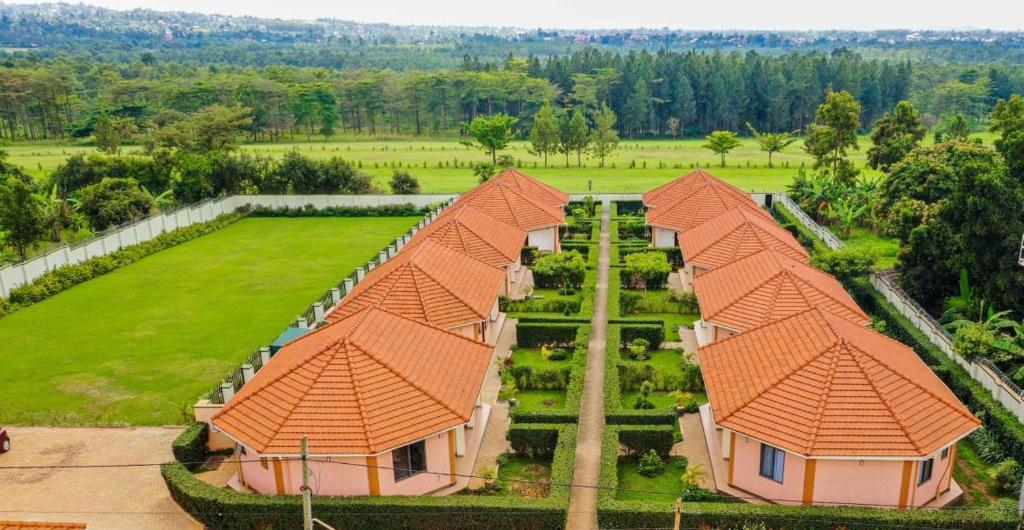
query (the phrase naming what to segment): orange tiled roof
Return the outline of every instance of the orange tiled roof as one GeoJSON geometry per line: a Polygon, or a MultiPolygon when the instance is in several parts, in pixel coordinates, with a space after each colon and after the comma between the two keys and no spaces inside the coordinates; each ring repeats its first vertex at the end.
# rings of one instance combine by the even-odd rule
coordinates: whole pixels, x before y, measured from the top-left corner
{"type": "Polygon", "coordinates": [[[369,273],[327,318],[330,322],[343,319],[368,307],[377,307],[443,328],[469,324],[486,320],[505,283],[506,273],[494,266],[432,241],[429,241],[404,250],[369,273]]]}
{"type": "Polygon", "coordinates": [[[870,329],[817,308],[739,334],[697,350],[716,423],[762,441],[806,456],[837,456],[924,457],[975,429],[980,424],[921,360],[912,349],[870,329]]]}
{"type": "Polygon", "coordinates": [[[765,250],[696,276],[694,286],[704,320],[736,330],[742,331],[816,307],[823,307],[862,326],[870,322],[869,318],[835,278],[828,274],[772,250],[765,250]]]}
{"type": "Polygon", "coordinates": [[[428,241],[433,241],[495,266],[505,266],[516,261],[520,256],[522,249],[528,236],[524,230],[496,219],[472,206],[454,206],[446,210],[440,217],[429,224],[411,240],[407,249],[428,241]]]}
{"type": "Polygon", "coordinates": [[[554,187],[522,172],[514,168],[510,168],[490,178],[485,185],[496,182],[500,182],[541,203],[558,208],[566,206],[569,202],[569,195],[554,187]]]}
{"type": "Polygon", "coordinates": [[[486,183],[468,192],[459,198],[455,205],[468,205],[476,207],[492,217],[525,230],[532,230],[560,225],[564,222],[565,214],[563,209],[545,204],[518,191],[512,187],[500,182],[486,183]]]}
{"type": "Polygon", "coordinates": [[[694,173],[676,181],[682,183],[675,187],[665,190],[654,198],[646,215],[647,224],[683,232],[699,225],[737,207],[744,208],[772,222],[771,216],[757,205],[749,195],[705,173],[699,174],[694,173]]]}
{"type": "Polygon", "coordinates": [[[642,201],[645,206],[653,207],[670,203],[677,201],[691,194],[696,190],[706,186],[714,186],[742,198],[750,199],[748,194],[739,188],[728,183],[712,175],[703,169],[699,169],[660,186],[643,194],[642,201]]]}
{"type": "Polygon", "coordinates": [[[32,521],[8,521],[0,520],[0,530],[82,530],[86,529],[86,523],[60,523],[32,521]]]}
{"type": "Polygon", "coordinates": [[[369,308],[304,336],[284,346],[228,404],[211,419],[214,425],[247,447],[264,454],[298,454],[301,437],[307,435],[311,454],[368,455],[379,453],[446,430],[469,421],[493,352],[488,345],[379,309],[369,308]]]}
{"type": "Polygon", "coordinates": [[[773,249],[797,261],[806,262],[809,254],[790,233],[773,222],[753,213],[745,208],[735,208],[723,214],[680,234],[678,238],[685,261],[704,268],[713,269],[766,249],[773,249]]]}

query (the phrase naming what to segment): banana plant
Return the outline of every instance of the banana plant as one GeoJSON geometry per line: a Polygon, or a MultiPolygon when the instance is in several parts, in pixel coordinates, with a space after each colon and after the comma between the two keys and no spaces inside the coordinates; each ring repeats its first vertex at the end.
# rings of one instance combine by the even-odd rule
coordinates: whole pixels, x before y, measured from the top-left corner
{"type": "Polygon", "coordinates": [[[861,218],[867,213],[869,207],[866,202],[861,202],[860,198],[853,196],[846,195],[840,197],[828,205],[827,214],[829,218],[839,225],[844,238],[849,237],[853,227],[857,222],[861,218]]]}

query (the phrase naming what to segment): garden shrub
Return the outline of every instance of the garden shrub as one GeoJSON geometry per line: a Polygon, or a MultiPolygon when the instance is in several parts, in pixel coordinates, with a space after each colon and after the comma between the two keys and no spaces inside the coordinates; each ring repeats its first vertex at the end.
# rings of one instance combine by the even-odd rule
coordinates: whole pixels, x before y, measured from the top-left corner
{"type": "Polygon", "coordinates": [[[196,224],[164,233],[150,240],[120,249],[104,256],[98,256],[77,264],[61,267],[45,273],[30,283],[12,289],[7,300],[0,299],[0,317],[16,310],[44,300],[74,286],[135,262],[158,251],[178,245],[225,227],[244,217],[243,213],[228,213],[220,216],[208,222],[196,224]]]}
{"type": "Polygon", "coordinates": [[[640,245],[627,241],[617,246],[618,258],[618,263],[624,264],[627,257],[633,254],[642,253],[660,253],[664,255],[669,262],[673,270],[677,269],[683,266],[683,262],[682,255],[679,248],[675,247],[659,247],[657,248],[651,247],[645,243],[640,245]]]}
{"type": "Polygon", "coordinates": [[[625,220],[617,222],[618,228],[618,236],[620,240],[625,240],[646,239],[646,223],[641,219],[634,220],[625,220]]]}
{"type": "Polygon", "coordinates": [[[699,304],[695,292],[685,292],[672,290],[670,293],[668,299],[669,302],[676,305],[677,312],[680,314],[696,314],[700,312],[699,304]]]}
{"type": "Polygon", "coordinates": [[[172,451],[176,460],[190,467],[197,467],[200,463],[205,461],[207,454],[207,445],[209,432],[208,425],[204,422],[196,422],[190,426],[172,442],[172,451]]]}
{"type": "Polygon", "coordinates": [[[1022,478],[1024,478],[1024,469],[1015,459],[1006,459],[998,464],[995,469],[993,475],[996,485],[998,491],[1005,494],[1019,492],[1021,485],[1022,478]]]}
{"type": "Polygon", "coordinates": [[[643,288],[658,289],[665,285],[672,270],[671,266],[665,254],[660,252],[631,253],[625,257],[625,265],[620,272],[621,279],[624,285],[639,289],[643,288]]]}
{"type": "Polygon", "coordinates": [[[635,457],[652,452],[662,457],[667,456],[675,442],[674,425],[624,425],[618,427],[619,441],[626,455],[635,457]]]}
{"type": "Polygon", "coordinates": [[[659,324],[638,324],[634,325],[622,325],[621,330],[621,338],[623,345],[630,344],[637,339],[642,338],[648,341],[651,349],[658,349],[664,340],[664,326],[659,324]]]}
{"type": "Polygon", "coordinates": [[[613,215],[616,216],[641,215],[644,211],[644,207],[642,201],[617,201],[612,203],[613,215]]]}
{"type": "Polygon", "coordinates": [[[549,313],[578,314],[581,308],[582,300],[546,299],[525,299],[523,300],[508,300],[504,305],[503,311],[510,312],[533,313],[549,313]]]}
{"type": "Polygon", "coordinates": [[[640,389],[633,405],[635,409],[644,410],[654,409],[655,405],[651,402],[649,398],[654,389],[654,385],[649,381],[643,381],[640,385],[640,389]]]}
{"type": "Polygon", "coordinates": [[[664,461],[658,453],[652,449],[640,457],[638,464],[638,471],[642,476],[652,477],[659,476],[665,472],[666,465],[664,461]]]}
{"type": "Polygon", "coordinates": [[[633,291],[622,291],[619,295],[619,305],[621,314],[630,314],[636,312],[642,303],[643,297],[641,293],[633,291]]]}
{"type": "Polygon", "coordinates": [[[579,251],[572,250],[564,252],[543,254],[537,258],[531,269],[534,281],[534,285],[538,288],[562,288],[567,286],[577,288],[582,285],[586,269],[586,263],[579,251]]]}
{"type": "Polygon", "coordinates": [[[548,458],[553,455],[558,441],[558,428],[551,425],[541,424],[512,424],[506,435],[513,450],[516,454],[540,458],[548,458]]]}
{"type": "Polygon", "coordinates": [[[575,324],[577,327],[574,341],[576,345],[568,371],[567,380],[565,387],[565,407],[561,410],[547,410],[521,411],[514,408],[510,411],[511,418],[516,424],[525,423],[542,423],[549,424],[570,423],[574,424],[578,422],[580,405],[586,368],[587,350],[591,329],[589,324],[575,324]]]}
{"type": "Polygon", "coordinates": [[[559,347],[573,347],[580,324],[573,323],[531,322],[520,321],[516,327],[516,344],[521,347],[533,348],[542,346],[559,347]]]}
{"type": "Polygon", "coordinates": [[[318,208],[310,204],[300,208],[291,208],[287,207],[275,208],[263,206],[256,206],[251,209],[251,215],[258,217],[389,217],[422,216],[436,209],[429,207],[419,208],[410,203],[405,204],[372,206],[366,207],[334,207],[318,208]]]}

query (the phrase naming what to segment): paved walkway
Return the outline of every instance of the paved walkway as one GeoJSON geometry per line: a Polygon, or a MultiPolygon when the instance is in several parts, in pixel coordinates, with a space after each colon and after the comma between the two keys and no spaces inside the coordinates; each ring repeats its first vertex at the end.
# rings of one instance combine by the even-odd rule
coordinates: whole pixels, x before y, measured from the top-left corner
{"type": "MultiPolygon", "coordinates": [[[[598,484],[600,476],[601,448],[605,425],[604,404],[604,378],[607,318],[607,310],[610,237],[609,232],[610,208],[604,208],[602,213],[600,243],[594,308],[581,407],[573,482],[579,484],[598,484]]],[[[570,497],[568,518],[566,528],[570,530],[590,530],[598,528],[597,509],[598,490],[594,488],[573,488],[570,497]]]]}
{"type": "Polygon", "coordinates": [[[716,489],[714,476],[710,454],[702,423],[700,413],[690,413],[679,416],[679,424],[682,440],[674,445],[670,452],[670,456],[686,456],[689,466],[700,464],[706,475],[699,485],[712,491],[716,489]]]}
{"type": "Polygon", "coordinates": [[[22,427],[9,427],[13,449],[0,457],[0,519],[63,522],[85,522],[90,530],[127,530],[150,529],[187,530],[203,528],[172,500],[157,466],[110,468],[69,468],[1,469],[6,466],[69,466],[160,463],[172,460],[171,443],[182,428],[92,428],[22,427]]]}
{"type": "MultiPolygon", "coordinates": [[[[489,367],[481,394],[483,403],[491,406],[490,416],[472,470],[472,475],[479,477],[484,469],[495,470],[497,457],[511,448],[506,436],[510,422],[508,402],[498,402],[497,396],[501,388],[500,363],[511,354],[511,347],[515,342],[517,320],[508,318],[495,346],[494,359],[489,367]]],[[[471,478],[468,483],[469,489],[478,489],[484,486],[484,480],[479,478],[471,478]]]]}

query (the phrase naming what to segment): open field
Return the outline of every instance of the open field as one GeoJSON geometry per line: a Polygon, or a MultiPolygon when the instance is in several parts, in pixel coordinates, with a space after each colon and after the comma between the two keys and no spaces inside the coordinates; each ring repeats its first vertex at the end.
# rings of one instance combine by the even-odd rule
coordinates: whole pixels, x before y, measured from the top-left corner
{"type": "Polygon", "coordinates": [[[0,391],[0,424],[117,424],[156,425],[190,422],[186,409],[256,348],[269,343],[318,296],[378,252],[379,248],[408,229],[418,218],[395,218],[248,218],[212,234],[155,254],[136,263],[97,278],[0,319],[0,353],[4,376],[0,391]]]}
{"type": "MultiPolygon", "coordinates": [[[[643,192],[688,171],[697,164],[711,169],[713,173],[745,189],[772,191],[784,189],[802,164],[810,165],[811,160],[798,142],[774,157],[775,168],[766,168],[767,158],[752,139],[744,137],[742,146],[727,156],[727,167],[721,169],[718,156],[702,147],[703,139],[623,141],[616,152],[607,159],[605,168],[599,168],[597,159],[583,156],[584,167],[577,167],[575,156],[570,156],[571,167],[565,167],[564,155],[549,157],[548,167],[543,167],[543,159],[528,152],[526,142],[513,142],[505,152],[520,161],[527,172],[567,192],[584,192],[593,180],[593,192],[643,192]]],[[[481,150],[465,146],[454,140],[323,140],[314,138],[311,142],[285,142],[273,144],[245,144],[241,150],[278,157],[295,148],[314,159],[338,156],[362,164],[363,170],[375,176],[377,184],[385,191],[392,171],[391,165],[400,163],[420,179],[423,193],[444,193],[465,191],[477,183],[468,163],[489,160],[481,150]],[[463,167],[453,167],[457,161],[463,167]]],[[[94,146],[42,143],[19,143],[4,147],[10,155],[10,161],[38,177],[46,175],[69,156],[79,152],[96,152],[94,146]]],[[[861,149],[850,154],[856,167],[864,167],[869,140],[861,136],[861,149]]],[[[974,135],[990,145],[993,137],[988,132],[974,135]]],[[[139,152],[139,147],[126,147],[125,153],[139,152]]]]}

